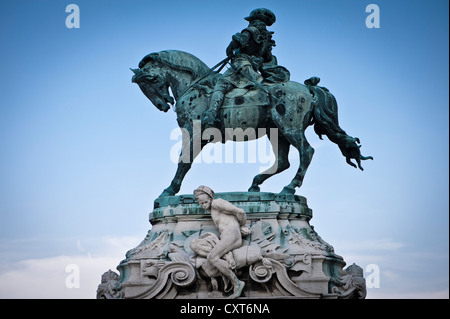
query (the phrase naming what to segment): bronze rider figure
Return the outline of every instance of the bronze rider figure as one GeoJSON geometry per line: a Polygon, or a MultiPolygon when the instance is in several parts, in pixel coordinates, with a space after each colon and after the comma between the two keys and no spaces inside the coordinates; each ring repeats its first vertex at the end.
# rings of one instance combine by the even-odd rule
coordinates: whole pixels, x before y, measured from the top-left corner
{"type": "Polygon", "coordinates": [[[244,19],[249,21],[249,26],[245,29],[233,36],[231,41],[226,50],[227,57],[231,57],[230,68],[220,77],[215,85],[211,99],[209,108],[204,115],[204,120],[207,126],[213,126],[219,110],[224,101],[225,95],[234,88],[244,88],[255,89],[256,83],[266,83],[285,82],[289,81],[289,71],[282,66],[278,66],[276,57],[272,55],[272,49],[275,45],[275,41],[271,38],[274,32],[268,31],[266,27],[271,25],[277,20],[273,12],[264,8],[260,8],[252,11],[249,16],[244,19]]]}

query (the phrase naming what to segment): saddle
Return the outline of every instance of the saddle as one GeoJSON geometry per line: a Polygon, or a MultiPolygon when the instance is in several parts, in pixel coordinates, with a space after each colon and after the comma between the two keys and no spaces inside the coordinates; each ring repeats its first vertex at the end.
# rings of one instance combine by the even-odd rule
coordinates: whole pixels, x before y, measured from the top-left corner
{"type": "MultiPolygon", "coordinates": [[[[223,120],[225,127],[236,128],[238,127],[244,129],[257,127],[259,119],[265,116],[264,115],[270,105],[270,98],[268,93],[253,84],[247,82],[245,87],[235,87],[233,88],[225,94],[224,101],[219,110],[219,113],[223,120]]],[[[214,73],[192,85],[192,88],[197,90],[210,97],[214,90],[215,84],[220,74],[214,73]]]]}
{"type": "Polygon", "coordinates": [[[223,109],[231,107],[253,107],[266,106],[270,105],[269,95],[265,92],[260,89],[254,89],[250,90],[246,88],[235,88],[226,94],[223,104],[221,108],[223,109]]]}
{"type": "MultiPolygon", "coordinates": [[[[247,82],[247,85],[242,87],[235,87],[226,93],[222,108],[231,107],[239,107],[262,106],[266,106],[270,105],[270,99],[268,93],[263,91],[251,83],[249,85],[247,82]]],[[[195,83],[190,87],[209,96],[212,95],[217,78],[221,76],[220,74],[214,73],[195,83]]]]}
{"type": "Polygon", "coordinates": [[[219,111],[223,120],[224,127],[235,128],[242,128],[244,131],[248,128],[254,128],[258,127],[258,123],[264,116],[267,111],[270,104],[270,99],[268,94],[260,89],[251,89],[253,90],[239,88],[235,88],[225,95],[224,103],[222,105],[219,111]]]}

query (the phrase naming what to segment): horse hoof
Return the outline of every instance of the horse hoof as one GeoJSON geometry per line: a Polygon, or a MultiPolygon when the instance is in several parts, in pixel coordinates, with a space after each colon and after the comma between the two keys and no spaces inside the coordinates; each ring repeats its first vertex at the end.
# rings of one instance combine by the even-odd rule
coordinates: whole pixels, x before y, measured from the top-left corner
{"type": "Polygon", "coordinates": [[[295,188],[286,186],[287,187],[284,187],[282,191],[281,190],[280,194],[295,194],[295,188]]]}
{"type": "Polygon", "coordinates": [[[258,186],[253,186],[249,188],[248,191],[249,192],[260,192],[260,187],[258,186]]]}
{"type": "Polygon", "coordinates": [[[164,190],[160,195],[159,197],[174,196],[175,194],[176,193],[170,190],[164,190]]]}

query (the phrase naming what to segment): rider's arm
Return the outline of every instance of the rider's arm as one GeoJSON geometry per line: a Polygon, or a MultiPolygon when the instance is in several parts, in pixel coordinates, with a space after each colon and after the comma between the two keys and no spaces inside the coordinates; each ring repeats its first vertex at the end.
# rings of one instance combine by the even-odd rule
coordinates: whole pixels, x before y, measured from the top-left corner
{"type": "Polygon", "coordinates": [[[251,40],[251,34],[247,31],[244,30],[243,32],[235,34],[232,38],[232,40],[226,50],[227,57],[233,55],[234,51],[239,48],[244,47],[249,44],[250,38],[251,40]]]}

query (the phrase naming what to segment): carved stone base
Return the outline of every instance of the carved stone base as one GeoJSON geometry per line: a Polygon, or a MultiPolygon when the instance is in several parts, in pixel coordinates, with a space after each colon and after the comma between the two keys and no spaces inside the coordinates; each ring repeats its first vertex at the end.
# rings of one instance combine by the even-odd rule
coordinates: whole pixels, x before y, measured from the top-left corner
{"type": "MultiPolygon", "coordinates": [[[[245,211],[247,218],[247,225],[251,230],[251,234],[245,237],[242,247],[232,251],[235,262],[233,266],[236,275],[245,285],[239,298],[365,298],[366,293],[365,282],[361,268],[354,264],[343,271],[345,263],[342,257],[334,253],[334,248],[322,239],[309,223],[312,215],[304,197],[295,195],[282,195],[270,193],[254,193],[237,192],[233,193],[216,193],[215,198],[222,198],[245,211]]],[[[126,253],[126,258],[116,267],[120,272],[120,276],[110,270],[103,275],[97,293],[97,298],[225,298],[231,295],[230,286],[224,278],[207,267],[204,258],[197,256],[190,246],[191,241],[202,236],[220,236],[209,213],[203,210],[196,202],[192,194],[157,198],[150,216],[151,228],[143,241],[135,248],[126,253]]]]}

